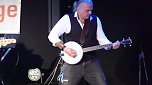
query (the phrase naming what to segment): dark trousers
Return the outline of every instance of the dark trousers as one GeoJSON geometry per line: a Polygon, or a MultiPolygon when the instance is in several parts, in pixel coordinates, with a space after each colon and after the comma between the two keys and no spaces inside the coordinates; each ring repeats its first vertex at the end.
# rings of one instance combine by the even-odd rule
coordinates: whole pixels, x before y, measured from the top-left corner
{"type": "Polygon", "coordinates": [[[71,64],[64,63],[62,70],[63,72],[63,76],[61,80],[60,85],[77,85],[81,79],[82,78],[83,78],[91,85],[107,85],[105,77],[103,72],[101,68],[101,66],[98,59],[94,58],[96,59],[86,60],[88,61],[83,61],[79,63],[74,65],[69,65],[71,64]]]}

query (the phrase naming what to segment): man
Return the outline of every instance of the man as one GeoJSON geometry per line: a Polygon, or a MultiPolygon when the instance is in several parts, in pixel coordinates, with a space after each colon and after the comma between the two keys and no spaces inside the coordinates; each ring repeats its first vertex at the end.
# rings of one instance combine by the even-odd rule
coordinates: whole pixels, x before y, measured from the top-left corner
{"type": "MultiPolygon", "coordinates": [[[[112,49],[117,49],[120,47],[120,43],[121,42],[117,41],[114,43],[112,43],[108,40],[103,31],[100,19],[96,16],[92,14],[93,6],[93,2],[90,0],[79,0],[77,3],[76,8],[77,6],[76,11],[70,14],[66,14],[58,21],[49,34],[48,38],[53,44],[53,46],[57,47],[73,58],[77,57],[78,53],[79,52],[76,52],[74,48],[70,48],[70,47],[64,45],[64,43],[71,41],[77,42],[83,48],[89,47],[100,44],[101,45],[110,44],[113,46],[105,46],[105,49],[108,50],[112,47],[112,49]],[[59,38],[62,34],[65,34],[65,41],[64,41],[59,38]],[[85,31],[82,30],[85,29],[85,31]]],[[[81,61],[76,64],[69,64],[65,62],[63,66],[62,73],[63,71],[63,78],[61,84],[62,85],[77,85],[81,79],[82,78],[83,78],[91,85],[105,85],[107,84],[101,66],[100,66],[98,58],[94,50],[89,52],[87,52],[83,53],[83,57],[82,57],[81,61]]]]}

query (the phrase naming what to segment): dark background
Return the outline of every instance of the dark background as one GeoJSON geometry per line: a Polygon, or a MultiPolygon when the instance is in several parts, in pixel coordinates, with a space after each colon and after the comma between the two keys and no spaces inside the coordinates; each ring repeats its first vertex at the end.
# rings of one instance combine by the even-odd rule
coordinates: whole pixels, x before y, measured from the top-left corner
{"type": "MultiPolygon", "coordinates": [[[[151,42],[152,44],[151,38],[152,40],[151,31],[151,14],[152,0],[123,0],[125,1],[119,0],[94,0],[94,9],[93,13],[97,15],[101,19],[104,31],[107,37],[113,42],[117,40],[122,40],[122,38],[126,38],[130,37],[132,40],[132,46],[122,47],[120,49],[107,51],[103,50],[98,50],[97,53],[99,54],[101,63],[107,79],[108,85],[139,85],[139,67],[141,63],[141,85],[151,85],[152,79],[152,67],[151,63],[152,59],[151,42]],[[144,51],[144,55],[140,60],[139,54],[144,51]],[[145,69],[147,73],[148,81],[145,74],[145,73],[145,69]],[[144,64],[145,62],[146,70],[144,64]]],[[[56,48],[54,48],[47,38],[49,32],[56,21],[66,13],[71,12],[71,7],[74,0],[52,0],[51,6],[47,5],[51,2],[47,0],[22,0],[21,21],[21,32],[15,48],[12,49],[7,56],[1,63],[1,73],[3,79],[7,85],[28,85],[40,83],[40,81],[34,82],[30,81],[27,76],[28,70],[32,68],[39,68],[44,74],[43,79],[43,83],[44,83],[55,67],[59,59],[59,50],[56,48]]],[[[57,81],[56,77],[58,76],[59,72],[57,71],[51,85],[57,85],[57,81]]],[[[89,85],[84,80],[78,85],[89,85]]]]}

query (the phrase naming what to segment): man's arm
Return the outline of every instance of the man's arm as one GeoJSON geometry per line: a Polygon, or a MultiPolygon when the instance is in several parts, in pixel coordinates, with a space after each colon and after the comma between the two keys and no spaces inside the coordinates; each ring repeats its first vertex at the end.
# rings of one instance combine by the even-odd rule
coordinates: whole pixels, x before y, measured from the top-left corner
{"type": "Polygon", "coordinates": [[[62,50],[64,50],[65,47],[63,42],[61,41],[56,43],[55,42],[55,47],[57,47],[62,50]]]}
{"type": "Polygon", "coordinates": [[[64,33],[69,33],[71,25],[70,23],[69,16],[68,15],[64,15],[55,25],[50,32],[48,36],[49,41],[54,44],[53,45],[54,47],[56,43],[61,42],[63,43],[61,39],[58,38],[64,33]]]}

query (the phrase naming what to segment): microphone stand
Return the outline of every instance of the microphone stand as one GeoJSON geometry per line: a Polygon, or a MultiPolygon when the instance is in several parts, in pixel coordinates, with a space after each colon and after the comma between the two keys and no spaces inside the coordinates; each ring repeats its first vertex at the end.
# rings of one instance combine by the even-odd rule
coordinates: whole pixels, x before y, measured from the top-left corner
{"type": "MultiPolygon", "coordinates": [[[[11,48],[8,48],[7,50],[1,58],[0,62],[2,62],[7,55],[11,50],[11,48]]],[[[1,72],[0,75],[0,80],[2,85],[5,85],[3,80],[2,77],[1,72]]]]}
{"type": "Polygon", "coordinates": [[[147,68],[146,67],[144,56],[144,52],[142,50],[141,53],[139,55],[139,85],[141,85],[141,76],[142,64],[143,62],[143,66],[146,79],[146,83],[148,83],[147,68]]]}

